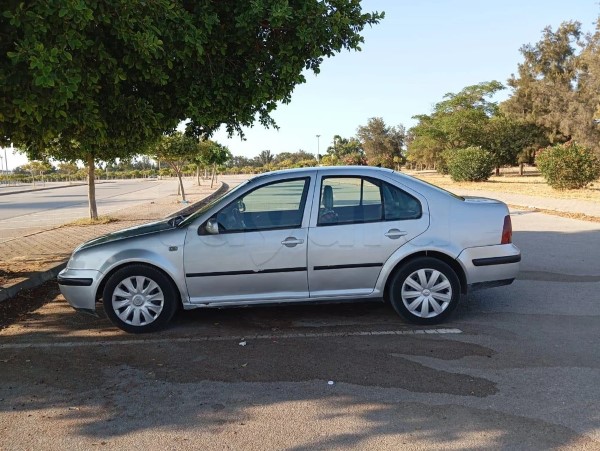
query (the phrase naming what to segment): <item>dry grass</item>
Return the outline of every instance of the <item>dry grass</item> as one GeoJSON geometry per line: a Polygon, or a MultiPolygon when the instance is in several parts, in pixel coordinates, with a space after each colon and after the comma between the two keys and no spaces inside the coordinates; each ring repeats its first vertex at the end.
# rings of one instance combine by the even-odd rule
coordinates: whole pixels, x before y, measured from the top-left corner
{"type": "Polygon", "coordinates": [[[518,168],[503,169],[500,177],[492,176],[487,182],[453,182],[449,176],[445,176],[433,171],[404,171],[408,174],[436,185],[453,192],[459,192],[464,189],[528,195],[559,199],[576,199],[600,202],[600,180],[583,189],[575,190],[559,191],[552,188],[547,185],[543,177],[533,168],[528,168],[524,176],[519,176],[518,168]]]}
{"type": "Polygon", "coordinates": [[[62,225],[62,227],[77,226],[83,226],[94,225],[107,224],[120,221],[119,219],[114,217],[108,216],[101,216],[97,219],[85,218],[78,219],[69,223],[62,225]]]}

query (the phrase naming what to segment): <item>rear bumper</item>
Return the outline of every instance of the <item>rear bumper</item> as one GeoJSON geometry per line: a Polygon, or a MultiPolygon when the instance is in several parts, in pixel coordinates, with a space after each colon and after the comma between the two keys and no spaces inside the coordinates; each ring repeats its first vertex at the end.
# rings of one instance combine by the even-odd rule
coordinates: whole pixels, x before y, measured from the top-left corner
{"type": "Polygon", "coordinates": [[[60,272],[57,278],[60,290],[67,301],[74,309],[91,313],[95,311],[95,297],[99,283],[100,283],[102,274],[98,271],[94,270],[72,269],[67,268],[60,272]]]}
{"type": "Polygon", "coordinates": [[[465,271],[468,285],[474,287],[489,287],[510,284],[517,276],[520,268],[521,254],[519,249],[513,244],[499,245],[469,248],[462,251],[457,258],[457,259],[465,271]]]}

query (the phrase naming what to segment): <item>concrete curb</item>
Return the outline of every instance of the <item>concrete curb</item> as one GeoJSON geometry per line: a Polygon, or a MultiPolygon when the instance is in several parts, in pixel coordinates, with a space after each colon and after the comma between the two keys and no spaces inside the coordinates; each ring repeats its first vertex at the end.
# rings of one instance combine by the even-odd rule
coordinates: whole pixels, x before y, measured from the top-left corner
{"type": "MultiPolygon", "coordinates": [[[[49,190],[72,187],[81,186],[87,186],[87,183],[75,183],[73,184],[60,186],[46,187],[42,188],[26,189],[18,191],[6,192],[0,192],[0,196],[3,196],[15,194],[19,194],[33,192],[49,190]]],[[[96,184],[115,183],[111,181],[97,181],[96,184]]]]}
{"type": "Polygon", "coordinates": [[[0,303],[15,296],[23,290],[35,288],[50,280],[55,278],[58,274],[66,265],[66,261],[63,261],[47,270],[35,273],[29,278],[6,288],[0,287],[0,303]]]}
{"type": "MultiPolygon", "coordinates": [[[[66,267],[67,260],[65,260],[44,271],[35,273],[29,278],[6,288],[0,286],[0,303],[15,296],[23,290],[35,288],[52,279],[56,278],[59,272],[66,267]]],[[[221,186],[214,192],[205,198],[198,201],[193,204],[184,207],[174,213],[168,215],[164,218],[175,217],[179,215],[184,215],[210,202],[214,199],[227,191],[230,187],[225,183],[221,181],[221,186]]]]}

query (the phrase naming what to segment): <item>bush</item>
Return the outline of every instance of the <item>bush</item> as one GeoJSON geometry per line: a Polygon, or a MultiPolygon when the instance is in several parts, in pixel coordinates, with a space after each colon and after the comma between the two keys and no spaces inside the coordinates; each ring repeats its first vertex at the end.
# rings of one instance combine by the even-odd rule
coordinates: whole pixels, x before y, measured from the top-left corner
{"type": "Polygon", "coordinates": [[[542,150],[536,157],[536,164],[549,185],[553,188],[558,190],[575,189],[583,188],[600,177],[600,162],[590,149],[580,146],[572,141],[564,144],[559,144],[542,150]]]}
{"type": "Polygon", "coordinates": [[[445,159],[448,169],[449,174],[454,181],[470,181],[475,182],[486,181],[492,174],[494,167],[493,159],[490,153],[480,148],[472,147],[460,149],[445,153],[445,159]]]}

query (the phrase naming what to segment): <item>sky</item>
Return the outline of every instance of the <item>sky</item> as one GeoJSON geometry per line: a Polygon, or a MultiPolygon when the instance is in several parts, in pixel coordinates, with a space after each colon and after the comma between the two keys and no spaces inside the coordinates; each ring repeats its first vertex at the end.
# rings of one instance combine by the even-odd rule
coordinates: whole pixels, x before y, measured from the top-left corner
{"type": "MultiPolygon", "coordinates": [[[[212,139],[228,146],[233,154],[253,157],[266,148],[275,153],[302,150],[323,155],[336,134],[347,138],[355,135],[357,127],[366,124],[370,117],[382,117],[388,125],[403,125],[408,128],[415,124],[413,115],[430,113],[434,104],[440,101],[446,93],[459,91],[464,87],[486,81],[497,80],[504,83],[517,68],[522,59],[519,49],[524,44],[537,42],[546,26],[557,27],[562,21],[577,20],[582,23],[584,31],[592,31],[600,12],[600,0],[503,0],[495,2],[480,0],[363,0],[363,11],[385,11],[385,18],[381,23],[365,30],[361,52],[345,51],[323,62],[320,74],[306,73],[307,82],[295,88],[290,105],[280,105],[273,115],[280,130],[266,129],[259,125],[245,130],[245,142],[236,136],[230,139],[224,131],[217,132],[212,139]]],[[[10,149],[7,153],[9,169],[25,163],[25,156],[11,154],[10,149]]],[[[501,100],[510,94],[507,88],[496,100],[501,100]]]]}

